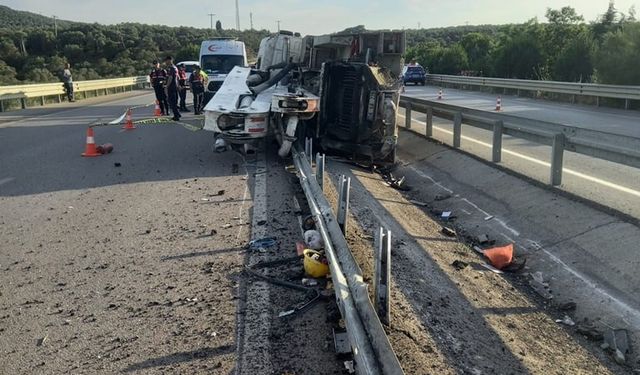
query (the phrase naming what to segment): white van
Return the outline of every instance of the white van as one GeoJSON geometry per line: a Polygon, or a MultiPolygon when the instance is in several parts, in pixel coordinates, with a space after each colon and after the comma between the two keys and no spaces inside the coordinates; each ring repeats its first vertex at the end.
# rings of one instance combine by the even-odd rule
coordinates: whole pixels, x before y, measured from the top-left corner
{"type": "Polygon", "coordinates": [[[245,43],[229,38],[217,38],[219,39],[206,40],[202,42],[200,53],[200,65],[202,69],[208,76],[209,82],[205,92],[205,105],[220,87],[224,81],[228,73],[236,66],[247,67],[248,65],[245,43]]]}

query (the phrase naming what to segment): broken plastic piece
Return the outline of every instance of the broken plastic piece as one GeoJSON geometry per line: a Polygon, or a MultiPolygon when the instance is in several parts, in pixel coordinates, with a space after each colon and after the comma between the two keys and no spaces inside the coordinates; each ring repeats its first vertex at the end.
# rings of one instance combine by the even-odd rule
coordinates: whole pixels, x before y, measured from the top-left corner
{"type": "Polygon", "coordinates": [[[324,247],[324,242],[319,232],[315,230],[309,230],[304,233],[304,240],[308,247],[308,248],[316,250],[323,249],[324,247]]]}
{"type": "Polygon", "coordinates": [[[617,329],[613,330],[610,330],[604,333],[604,341],[607,346],[607,349],[611,350],[617,363],[622,364],[626,363],[626,356],[630,350],[629,343],[629,339],[627,330],[623,329],[617,329]]]}
{"type": "Polygon", "coordinates": [[[456,231],[453,229],[446,227],[442,227],[441,232],[447,236],[451,237],[455,237],[456,235],[456,231]]]}
{"type": "Polygon", "coordinates": [[[511,264],[513,260],[513,253],[514,251],[513,244],[509,244],[509,245],[487,249],[484,252],[485,257],[487,257],[491,265],[498,269],[502,269],[511,264]]]}
{"type": "Polygon", "coordinates": [[[574,326],[575,324],[575,323],[572,318],[567,315],[566,315],[562,318],[564,319],[558,319],[554,321],[557,323],[559,323],[564,324],[568,326],[574,326]]]}
{"type": "Polygon", "coordinates": [[[283,318],[281,317],[285,317],[291,315],[295,313],[295,310],[286,310],[288,311],[283,311],[278,314],[278,317],[283,318]]]}
{"type": "Polygon", "coordinates": [[[276,243],[276,239],[272,237],[267,237],[263,238],[250,241],[248,245],[248,248],[252,250],[256,250],[265,249],[274,246],[276,243]]]}

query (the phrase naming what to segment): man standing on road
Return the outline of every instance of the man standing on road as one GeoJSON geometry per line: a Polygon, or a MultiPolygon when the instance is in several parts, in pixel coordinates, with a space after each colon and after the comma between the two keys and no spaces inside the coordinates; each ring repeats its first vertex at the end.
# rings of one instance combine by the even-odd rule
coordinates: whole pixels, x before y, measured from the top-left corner
{"type": "Polygon", "coordinates": [[[165,94],[164,85],[167,79],[167,73],[164,69],[160,68],[159,62],[155,61],[153,63],[153,68],[150,74],[150,81],[155,92],[156,99],[158,102],[163,116],[168,115],[169,111],[168,105],[167,98],[165,94]]]}
{"type": "Polygon", "coordinates": [[[74,90],[73,85],[72,74],[70,68],[70,64],[66,63],[63,71],[63,75],[62,77],[67,97],[69,102],[75,102],[74,95],[74,90]]]}
{"type": "Polygon", "coordinates": [[[202,113],[205,82],[205,78],[201,70],[199,65],[195,65],[192,73],[189,78],[190,85],[193,96],[194,115],[198,115],[202,113]]]}
{"type": "Polygon", "coordinates": [[[172,121],[179,121],[181,116],[178,107],[179,85],[179,75],[177,67],[174,65],[172,56],[167,56],[165,59],[165,64],[167,71],[167,82],[165,88],[165,93],[167,97],[170,107],[173,113],[172,121]]]}
{"type": "Polygon", "coordinates": [[[187,83],[187,77],[186,68],[184,64],[180,64],[178,67],[178,72],[179,94],[180,103],[179,104],[179,110],[182,112],[187,112],[189,111],[186,105],[187,83]]]}

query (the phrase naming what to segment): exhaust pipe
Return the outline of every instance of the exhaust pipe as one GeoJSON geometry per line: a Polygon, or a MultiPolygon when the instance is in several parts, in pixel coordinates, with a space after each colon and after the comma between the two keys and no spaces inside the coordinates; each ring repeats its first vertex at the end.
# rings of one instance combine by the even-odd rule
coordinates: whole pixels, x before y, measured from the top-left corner
{"type": "Polygon", "coordinates": [[[286,130],[282,137],[282,143],[278,153],[280,157],[285,158],[289,153],[291,149],[292,144],[295,139],[294,137],[296,132],[297,125],[299,120],[298,116],[292,116],[288,118],[286,130]]]}

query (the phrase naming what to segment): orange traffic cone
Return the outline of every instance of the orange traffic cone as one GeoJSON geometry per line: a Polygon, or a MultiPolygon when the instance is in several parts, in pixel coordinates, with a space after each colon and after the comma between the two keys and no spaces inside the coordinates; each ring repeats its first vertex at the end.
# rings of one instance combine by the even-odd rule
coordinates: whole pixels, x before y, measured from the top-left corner
{"type": "Polygon", "coordinates": [[[496,105],[496,109],[494,110],[498,111],[501,111],[501,97],[499,96],[498,95],[496,105]]]}
{"type": "Polygon", "coordinates": [[[97,150],[94,138],[94,132],[92,126],[87,129],[85,153],[80,154],[84,157],[94,157],[99,156],[102,154],[97,150]]]}
{"type": "Polygon", "coordinates": [[[154,115],[155,117],[159,117],[162,116],[162,111],[160,107],[159,102],[160,101],[156,100],[155,105],[154,115]]]}
{"type": "Polygon", "coordinates": [[[438,94],[438,100],[443,100],[443,92],[441,87],[438,94]]]}
{"type": "Polygon", "coordinates": [[[487,257],[491,265],[498,269],[502,269],[509,265],[513,262],[513,255],[514,251],[513,244],[510,244],[505,246],[499,247],[495,247],[490,249],[484,250],[484,256],[487,257]]]}
{"type": "Polygon", "coordinates": [[[126,119],[125,126],[122,127],[122,129],[128,130],[132,130],[136,129],[132,121],[131,113],[131,109],[128,109],[126,115],[126,119]]]}

